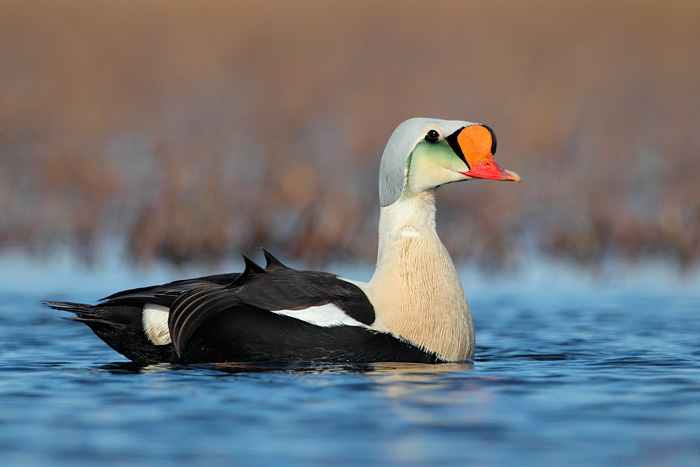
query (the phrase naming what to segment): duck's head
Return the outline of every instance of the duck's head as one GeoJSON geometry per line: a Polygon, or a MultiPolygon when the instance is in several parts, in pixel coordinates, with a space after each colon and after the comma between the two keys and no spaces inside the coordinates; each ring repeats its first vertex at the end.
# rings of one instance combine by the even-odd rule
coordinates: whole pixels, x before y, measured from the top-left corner
{"type": "Polygon", "coordinates": [[[445,184],[477,178],[520,182],[520,177],[514,172],[500,168],[493,159],[497,146],[495,134],[488,126],[464,121],[445,120],[421,118],[412,118],[400,124],[389,139],[381,161],[379,186],[381,207],[388,206],[403,196],[413,196],[426,190],[435,188],[445,184]]]}

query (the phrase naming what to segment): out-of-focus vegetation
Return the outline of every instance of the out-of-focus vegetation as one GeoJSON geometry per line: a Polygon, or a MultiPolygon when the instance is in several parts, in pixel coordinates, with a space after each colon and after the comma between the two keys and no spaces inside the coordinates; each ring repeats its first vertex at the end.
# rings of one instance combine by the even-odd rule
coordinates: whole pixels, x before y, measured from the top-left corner
{"type": "Polygon", "coordinates": [[[556,1],[254,1],[45,1],[5,0],[0,9],[0,247],[42,252],[67,245],[89,257],[116,238],[124,241],[135,258],[203,259],[266,247],[283,254],[319,261],[349,257],[371,260],[376,253],[377,171],[384,144],[397,124],[413,115],[463,119],[491,124],[499,138],[497,162],[523,176],[522,185],[476,181],[439,190],[439,231],[455,258],[500,262],[515,258],[524,247],[594,261],[611,251],[632,257],[658,253],[689,264],[700,256],[700,1],[556,1]]]}

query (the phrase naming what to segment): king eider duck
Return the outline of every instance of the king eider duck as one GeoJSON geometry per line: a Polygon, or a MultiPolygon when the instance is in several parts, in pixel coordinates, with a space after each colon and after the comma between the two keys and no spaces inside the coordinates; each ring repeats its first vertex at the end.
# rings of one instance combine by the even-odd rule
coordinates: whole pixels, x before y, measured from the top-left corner
{"type": "Polygon", "coordinates": [[[389,139],[381,161],[379,183],[380,212],[377,268],[367,284],[324,272],[302,271],[289,268],[263,249],[267,265],[263,268],[246,257],[244,272],[209,276],[118,292],[93,305],[65,302],[46,302],[51,308],[76,314],[68,319],[82,322],[117,352],[140,364],[167,363],[280,362],[300,361],[369,363],[382,361],[431,363],[464,361],[474,357],[475,339],[471,313],[452,259],[435,232],[435,191],[441,185],[477,178],[520,182],[520,177],[512,171],[502,169],[493,161],[497,140],[489,126],[462,121],[415,118],[401,123],[389,139]]]}

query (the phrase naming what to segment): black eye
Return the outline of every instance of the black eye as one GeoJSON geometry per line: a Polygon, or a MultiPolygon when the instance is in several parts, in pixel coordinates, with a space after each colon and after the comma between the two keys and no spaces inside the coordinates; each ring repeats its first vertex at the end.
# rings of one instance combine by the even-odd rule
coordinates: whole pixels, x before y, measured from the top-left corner
{"type": "Polygon", "coordinates": [[[429,130],[425,137],[425,140],[432,143],[437,142],[440,136],[439,132],[433,129],[432,129],[430,130],[429,130]]]}

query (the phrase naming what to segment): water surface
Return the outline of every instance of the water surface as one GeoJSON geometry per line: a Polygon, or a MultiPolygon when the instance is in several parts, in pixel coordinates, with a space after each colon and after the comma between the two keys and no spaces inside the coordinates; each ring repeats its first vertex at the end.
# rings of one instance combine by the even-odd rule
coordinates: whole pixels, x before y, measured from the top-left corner
{"type": "Polygon", "coordinates": [[[562,270],[545,269],[525,277],[489,275],[465,269],[462,278],[472,307],[477,333],[477,351],[474,363],[441,365],[400,364],[344,365],[297,364],[175,365],[135,366],[108,348],[83,325],[56,319],[37,302],[46,298],[92,301],[120,288],[162,281],[202,271],[179,272],[161,268],[132,272],[125,266],[89,271],[62,263],[48,269],[6,260],[0,264],[5,283],[0,289],[0,464],[221,464],[380,464],[568,465],[572,464],[645,465],[698,465],[700,461],[700,294],[696,279],[677,280],[668,270],[651,270],[624,281],[610,281],[562,270]]]}

